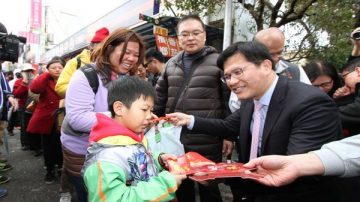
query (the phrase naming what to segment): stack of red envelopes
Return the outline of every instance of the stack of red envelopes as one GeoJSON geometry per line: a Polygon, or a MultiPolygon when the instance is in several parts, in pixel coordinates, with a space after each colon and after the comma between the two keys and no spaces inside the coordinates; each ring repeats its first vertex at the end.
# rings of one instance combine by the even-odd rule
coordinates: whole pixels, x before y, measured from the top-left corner
{"type": "Polygon", "coordinates": [[[242,163],[215,163],[212,161],[195,152],[190,152],[178,157],[176,161],[171,159],[167,161],[170,172],[177,174],[183,174],[188,175],[190,179],[197,181],[201,181],[212,180],[217,178],[221,178],[240,177],[246,179],[257,179],[263,177],[262,175],[253,173],[252,174],[251,169],[244,168],[242,163]]]}

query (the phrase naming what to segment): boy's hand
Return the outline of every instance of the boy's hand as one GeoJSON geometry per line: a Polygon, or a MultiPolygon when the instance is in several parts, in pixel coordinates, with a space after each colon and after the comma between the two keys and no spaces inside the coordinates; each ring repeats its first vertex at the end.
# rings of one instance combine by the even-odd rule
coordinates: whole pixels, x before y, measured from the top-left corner
{"type": "Polygon", "coordinates": [[[186,175],[175,174],[171,173],[175,179],[176,181],[177,187],[179,187],[184,179],[188,178],[187,177],[186,175]]]}
{"type": "Polygon", "coordinates": [[[172,154],[168,154],[164,153],[165,154],[162,154],[158,157],[160,157],[162,162],[166,168],[167,169],[169,169],[167,161],[168,163],[168,160],[175,160],[175,161],[177,160],[177,156],[176,156],[172,154]]]}
{"type": "Polygon", "coordinates": [[[176,113],[166,114],[166,118],[167,117],[169,118],[169,122],[177,126],[186,126],[190,124],[191,122],[191,116],[183,113],[178,112],[174,112],[176,113]]]}

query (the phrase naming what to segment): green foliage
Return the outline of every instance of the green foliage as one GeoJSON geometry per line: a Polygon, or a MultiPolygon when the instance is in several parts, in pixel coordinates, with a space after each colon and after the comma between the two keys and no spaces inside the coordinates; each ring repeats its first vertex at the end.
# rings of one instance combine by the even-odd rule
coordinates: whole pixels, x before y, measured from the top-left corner
{"type": "MultiPolygon", "coordinates": [[[[326,31],[329,35],[328,39],[329,43],[324,45],[318,45],[318,47],[312,51],[308,59],[310,60],[314,59],[321,58],[329,62],[334,64],[337,68],[341,68],[343,66],[352,50],[352,45],[350,39],[350,34],[354,28],[355,21],[354,14],[358,11],[355,11],[353,5],[355,0],[332,1],[326,0],[319,0],[316,5],[310,8],[307,13],[309,14],[308,19],[309,24],[317,31],[326,31]]],[[[324,39],[319,38],[320,41],[324,39]]]]}
{"type": "MultiPolygon", "coordinates": [[[[244,7],[248,10],[256,22],[258,30],[263,28],[264,24],[268,24],[279,27],[286,25],[297,25],[292,28],[297,30],[298,34],[303,36],[304,38],[298,42],[298,47],[294,49],[300,51],[296,55],[299,60],[305,58],[308,60],[319,59],[323,59],[334,64],[338,68],[342,67],[351,52],[352,46],[349,36],[353,29],[356,21],[355,16],[359,16],[360,11],[359,0],[283,0],[274,1],[266,0],[258,0],[255,5],[244,3],[244,7]],[[328,37],[324,38],[324,34],[320,33],[327,33],[328,37]]],[[[206,10],[208,15],[212,14],[220,6],[224,5],[225,0],[173,0],[171,4],[186,12],[200,13],[206,10]]],[[[238,0],[241,4],[243,0],[238,0]]]]}
{"type": "Polygon", "coordinates": [[[173,4],[178,8],[189,13],[199,13],[205,11],[207,12],[204,14],[210,14],[214,13],[216,6],[218,6],[224,4],[225,0],[168,0],[170,1],[165,1],[167,5],[166,6],[168,7],[172,5],[170,4],[173,4]]]}

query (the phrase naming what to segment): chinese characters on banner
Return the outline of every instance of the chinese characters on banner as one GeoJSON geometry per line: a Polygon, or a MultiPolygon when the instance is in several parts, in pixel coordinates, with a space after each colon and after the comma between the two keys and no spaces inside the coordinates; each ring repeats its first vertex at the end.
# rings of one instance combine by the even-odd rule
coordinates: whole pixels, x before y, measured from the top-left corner
{"type": "Polygon", "coordinates": [[[40,43],[40,39],[39,34],[37,34],[30,32],[19,32],[19,35],[27,38],[27,43],[30,44],[38,44],[40,43]]]}
{"type": "Polygon", "coordinates": [[[155,38],[157,47],[160,52],[166,57],[172,57],[174,56],[180,51],[178,43],[177,38],[172,36],[164,36],[156,35],[155,33],[155,38]]]}
{"type": "Polygon", "coordinates": [[[168,36],[168,30],[164,28],[158,26],[154,26],[154,34],[157,47],[160,52],[166,57],[172,57],[176,55],[180,50],[180,49],[177,38],[173,36],[168,36]]]}
{"type": "Polygon", "coordinates": [[[42,0],[32,0],[31,3],[31,29],[34,30],[40,30],[42,25],[42,0]]]}

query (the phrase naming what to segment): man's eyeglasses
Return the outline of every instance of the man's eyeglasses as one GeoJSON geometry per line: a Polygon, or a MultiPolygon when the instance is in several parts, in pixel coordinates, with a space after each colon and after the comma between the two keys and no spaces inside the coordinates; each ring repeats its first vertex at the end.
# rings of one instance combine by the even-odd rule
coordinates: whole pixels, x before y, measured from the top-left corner
{"type": "Polygon", "coordinates": [[[357,67],[353,69],[353,70],[346,72],[348,73],[342,74],[342,78],[345,79],[346,76],[351,73],[355,71],[356,69],[357,68],[359,67],[357,67]]]}
{"type": "Polygon", "coordinates": [[[220,79],[225,83],[226,83],[230,81],[232,79],[230,78],[240,79],[240,78],[242,75],[244,71],[244,68],[238,68],[234,70],[229,74],[224,74],[224,76],[220,79]]]}
{"type": "Polygon", "coordinates": [[[143,65],[144,68],[147,68],[148,66],[153,60],[152,59],[150,60],[144,64],[143,65]]]}
{"type": "Polygon", "coordinates": [[[196,37],[197,37],[201,34],[205,32],[204,31],[196,30],[197,31],[189,32],[182,32],[179,34],[177,35],[182,38],[187,38],[191,36],[196,37]]]}
{"type": "Polygon", "coordinates": [[[321,83],[321,84],[316,85],[312,85],[319,88],[321,87],[322,88],[330,88],[332,86],[333,80],[329,80],[331,81],[321,83]]]}

